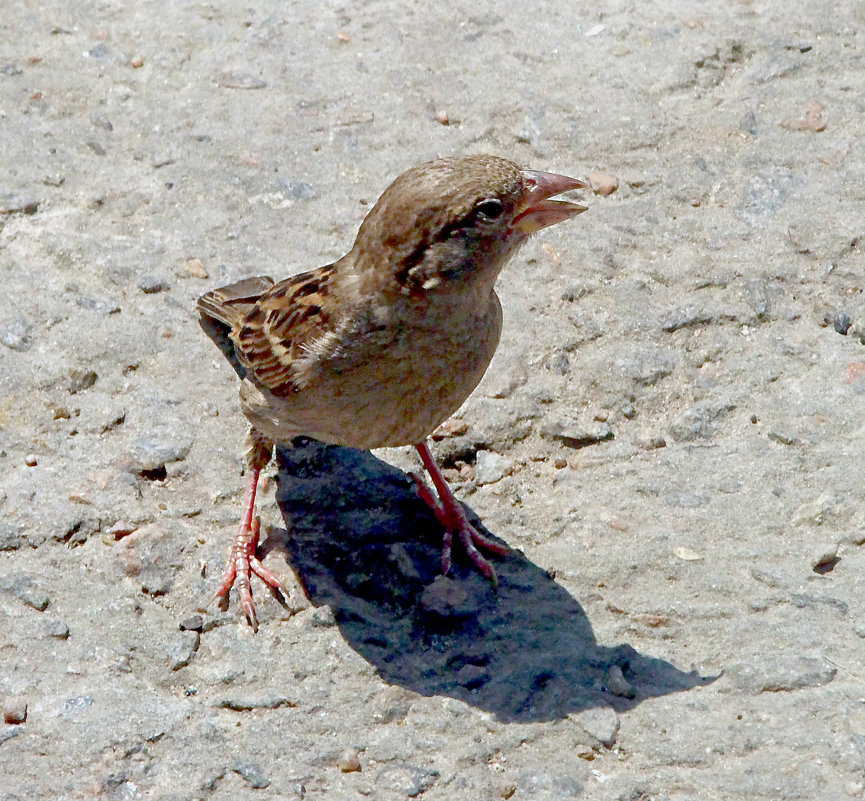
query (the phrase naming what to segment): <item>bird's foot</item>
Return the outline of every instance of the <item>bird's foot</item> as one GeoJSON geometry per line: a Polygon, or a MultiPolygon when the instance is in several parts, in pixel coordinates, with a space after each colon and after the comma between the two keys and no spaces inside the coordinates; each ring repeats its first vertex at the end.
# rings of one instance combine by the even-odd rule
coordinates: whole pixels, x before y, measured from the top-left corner
{"type": "Polygon", "coordinates": [[[255,612],[251,587],[251,576],[255,575],[286,603],[290,598],[288,590],[278,576],[265,567],[255,555],[258,545],[260,533],[260,518],[256,517],[248,525],[242,522],[231,547],[228,563],[211,603],[219,600],[223,603],[227,603],[229,590],[236,583],[241,607],[249,624],[255,633],[259,629],[255,612]]]}
{"type": "Polygon", "coordinates": [[[430,507],[444,531],[441,559],[442,574],[447,575],[450,569],[453,539],[455,535],[464,548],[469,559],[478,571],[483,575],[496,587],[497,581],[495,570],[487,558],[480,552],[479,547],[498,556],[509,554],[509,548],[494,541],[482,534],[469,522],[464,509],[449,490],[438,498],[416,473],[409,473],[408,477],[412,480],[416,494],[430,507]]]}

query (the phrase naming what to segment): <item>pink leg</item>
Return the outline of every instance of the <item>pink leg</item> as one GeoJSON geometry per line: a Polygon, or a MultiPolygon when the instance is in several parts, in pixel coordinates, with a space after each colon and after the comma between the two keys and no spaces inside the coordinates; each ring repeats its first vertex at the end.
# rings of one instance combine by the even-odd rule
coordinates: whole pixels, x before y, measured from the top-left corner
{"type": "Polygon", "coordinates": [[[442,573],[446,574],[450,571],[452,539],[455,533],[465,549],[470,560],[481,573],[495,585],[497,581],[495,572],[491,564],[479,551],[478,546],[496,555],[504,555],[510,552],[508,548],[493,541],[483,535],[469,523],[463,508],[453,494],[430,452],[426,442],[421,442],[415,446],[438,494],[437,499],[417,475],[410,473],[409,477],[414,481],[417,494],[431,508],[439,522],[445,530],[441,559],[442,573]]]}
{"type": "Polygon", "coordinates": [[[260,468],[251,468],[244,498],[241,522],[230,551],[229,560],[217,590],[211,602],[221,598],[227,598],[228,592],[236,580],[242,610],[254,631],[258,630],[251,589],[251,574],[258,576],[266,585],[282,594],[284,600],[289,598],[288,590],[277,576],[263,565],[255,556],[260,534],[260,518],[253,519],[256,494],[260,468]]]}

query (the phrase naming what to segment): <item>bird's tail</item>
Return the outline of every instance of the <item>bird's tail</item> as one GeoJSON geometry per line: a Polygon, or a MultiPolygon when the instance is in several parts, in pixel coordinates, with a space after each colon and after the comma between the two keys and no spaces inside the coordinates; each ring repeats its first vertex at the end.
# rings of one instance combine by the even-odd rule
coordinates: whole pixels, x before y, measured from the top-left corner
{"type": "Polygon", "coordinates": [[[200,326],[221,350],[241,378],[245,377],[246,369],[239,360],[231,334],[240,324],[263,294],[273,286],[274,280],[267,276],[258,276],[244,279],[236,283],[207,292],[198,299],[197,306],[200,316],[200,326]]]}

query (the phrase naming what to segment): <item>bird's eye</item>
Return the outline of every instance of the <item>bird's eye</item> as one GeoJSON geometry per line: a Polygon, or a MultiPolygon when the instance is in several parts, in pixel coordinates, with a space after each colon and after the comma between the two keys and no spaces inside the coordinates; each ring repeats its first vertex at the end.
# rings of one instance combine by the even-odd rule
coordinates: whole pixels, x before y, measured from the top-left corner
{"type": "Polygon", "coordinates": [[[500,216],[504,209],[502,202],[494,198],[486,199],[477,204],[474,211],[479,215],[488,219],[494,219],[500,216]]]}

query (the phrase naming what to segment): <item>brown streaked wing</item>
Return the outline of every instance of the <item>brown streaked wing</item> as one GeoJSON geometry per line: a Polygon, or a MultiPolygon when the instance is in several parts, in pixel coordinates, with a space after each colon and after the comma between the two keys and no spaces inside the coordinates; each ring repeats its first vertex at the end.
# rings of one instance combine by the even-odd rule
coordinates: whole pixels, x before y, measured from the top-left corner
{"type": "Polygon", "coordinates": [[[197,308],[200,313],[231,327],[236,326],[260,298],[274,286],[274,280],[268,276],[254,276],[237,282],[205,293],[197,300],[197,308]]]}
{"type": "Polygon", "coordinates": [[[197,305],[201,327],[220,349],[240,377],[244,378],[247,372],[232,337],[232,333],[261,296],[267,292],[275,283],[269,276],[257,276],[207,292],[198,299],[197,305]]]}
{"type": "Polygon", "coordinates": [[[294,374],[294,364],[304,353],[305,346],[327,333],[332,327],[332,316],[328,311],[328,292],[326,286],[332,270],[329,266],[281,281],[259,299],[254,308],[246,315],[233,338],[242,354],[242,360],[258,381],[275,395],[284,395],[299,389],[294,374]]]}

